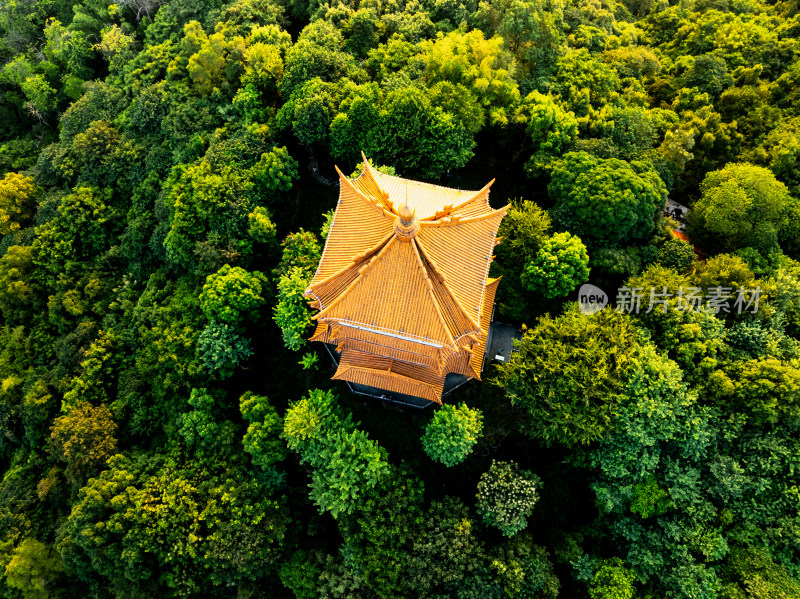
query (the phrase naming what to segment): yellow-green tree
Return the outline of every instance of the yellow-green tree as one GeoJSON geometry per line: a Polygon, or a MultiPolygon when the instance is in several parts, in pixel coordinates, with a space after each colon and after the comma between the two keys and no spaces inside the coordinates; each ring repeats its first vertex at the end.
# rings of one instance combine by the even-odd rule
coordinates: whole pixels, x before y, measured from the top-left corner
{"type": "Polygon", "coordinates": [[[36,188],[34,180],[30,177],[18,173],[8,172],[0,182],[0,235],[7,235],[19,229],[22,225],[26,224],[31,217],[35,208],[36,188]]]}

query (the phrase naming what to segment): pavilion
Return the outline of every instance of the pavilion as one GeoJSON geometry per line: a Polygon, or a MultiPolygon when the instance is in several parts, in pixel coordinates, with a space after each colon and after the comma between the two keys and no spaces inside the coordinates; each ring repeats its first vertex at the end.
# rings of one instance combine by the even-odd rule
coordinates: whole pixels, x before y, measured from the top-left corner
{"type": "Polygon", "coordinates": [[[312,318],[318,322],[312,339],[334,346],[339,364],[333,379],[346,381],[353,386],[371,390],[370,395],[418,400],[440,403],[447,378],[480,379],[498,279],[487,279],[493,249],[500,241],[495,235],[508,206],[494,211],[487,202],[491,182],[479,191],[458,190],[386,175],[371,168],[365,156],[363,173],[356,179],[349,179],[337,168],[340,180],[340,196],[320,264],[305,294],[318,312],[312,318]]]}

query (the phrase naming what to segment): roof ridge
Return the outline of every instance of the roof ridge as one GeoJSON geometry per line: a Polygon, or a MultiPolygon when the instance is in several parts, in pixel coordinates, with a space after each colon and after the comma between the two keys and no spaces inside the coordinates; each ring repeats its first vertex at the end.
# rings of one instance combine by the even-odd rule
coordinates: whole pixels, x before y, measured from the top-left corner
{"type": "MultiPolygon", "coordinates": [[[[437,275],[439,282],[448,293],[457,307],[475,328],[478,333],[485,333],[480,325],[469,313],[455,294],[447,282],[446,278],[433,259],[419,238],[414,239],[421,253],[430,265],[432,269],[437,275]]],[[[438,306],[438,302],[435,304],[438,306]]]]}
{"type": "Polygon", "coordinates": [[[433,292],[433,284],[429,278],[415,238],[411,238],[411,243],[413,251],[418,263],[420,273],[424,278],[429,297],[434,305],[437,315],[447,335],[447,340],[454,351],[458,351],[455,341],[448,325],[442,313],[441,308],[433,292]]]}
{"type": "Polygon", "coordinates": [[[479,215],[464,218],[456,213],[449,216],[444,216],[436,220],[420,220],[420,226],[429,227],[449,227],[461,224],[468,224],[491,218],[498,215],[504,216],[511,205],[509,204],[505,206],[479,215]]]}
{"type": "Polygon", "coordinates": [[[338,296],[326,307],[313,316],[311,320],[317,320],[327,313],[347,296],[349,292],[361,282],[367,273],[379,260],[388,250],[396,240],[396,236],[392,235],[385,243],[383,247],[367,262],[358,271],[358,275],[339,296],[338,296]]]}
{"type": "MultiPolygon", "coordinates": [[[[417,247],[410,243],[409,251],[413,257],[408,257],[412,262],[416,261],[418,267],[407,272],[406,277],[419,277],[419,279],[411,278],[407,280],[407,285],[414,285],[421,284],[426,290],[428,296],[433,303],[433,310],[436,314],[435,318],[441,328],[441,332],[436,332],[428,341],[435,341],[439,348],[445,348],[451,352],[458,353],[458,346],[448,325],[442,313],[442,309],[433,293],[433,284],[427,274],[425,265],[421,256],[418,252],[417,247]],[[414,269],[419,274],[413,274],[414,269]]],[[[336,298],[310,318],[320,322],[330,315],[331,311],[352,293],[357,293],[357,289],[364,280],[366,274],[376,267],[379,262],[392,259],[393,254],[389,251],[405,251],[405,244],[400,242],[397,236],[393,234],[380,250],[361,266],[359,273],[336,298]]],[[[387,328],[384,333],[389,334],[393,333],[407,335],[405,331],[387,328]]],[[[459,305],[457,309],[463,312],[463,308],[459,305]]],[[[470,323],[475,323],[465,315],[470,323]]],[[[423,342],[423,337],[419,336],[420,342],[423,342]]]]}
{"type": "Polygon", "coordinates": [[[354,255],[347,264],[337,271],[317,282],[309,285],[305,293],[309,293],[321,286],[340,276],[360,262],[365,260],[380,249],[394,235],[394,231],[392,230],[374,245],[366,250],[354,255]]]}
{"type": "MultiPolygon", "coordinates": [[[[333,165],[340,178],[340,182],[344,183],[358,195],[374,208],[384,213],[384,215],[390,218],[394,218],[396,215],[393,210],[386,207],[381,199],[367,196],[364,192],[355,185],[355,180],[346,177],[338,167],[339,166],[333,165]]],[[[391,204],[387,193],[387,197],[386,201],[391,204]]],[[[363,172],[361,176],[365,174],[363,172]]]]}
{"type": "Polygon", "coordinates": [[[494,184],[495,180],[494,178],[485,185],[485,186],[476,192],[467,200],[457,205],[446,205],[441,211],[437,211],[434,215],[421,220],[428,221],[433,221],[448,215],[453,214],[479,198],[485,193],[488,195],[489,188],[494,184]]]}
{"type": "Polygon", "coordinates": [[[359,179],[364,175],[373,184],[378,192],[379,198],[375,198],[383,203],[385,207],[389,209],[392,213],[396,213],[393,201],[389,198],[389,194],[384,190],[378,182],[371,166],[363,151],[361,153],[364,166],[362,173],[358,178],[359,179]]]}

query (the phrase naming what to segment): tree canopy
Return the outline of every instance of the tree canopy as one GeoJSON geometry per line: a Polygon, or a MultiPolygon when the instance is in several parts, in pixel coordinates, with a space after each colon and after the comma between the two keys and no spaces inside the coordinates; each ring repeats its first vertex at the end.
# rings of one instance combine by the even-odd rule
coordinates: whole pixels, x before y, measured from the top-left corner
{"type": "MultiPolygon", "coordinates": [[[[467,599],[796,599],[800,592],[800,47],[797,0],[670,1],[638,0],[119,0],[8,0],[0,3],[0,599],[140,598],[467,599]],[[448,377],[441,406],[409,407],[422,400],[334,380],[344,348],[309,342],[319,324],[304,294],[320,263],[339,206],[338,171],[357,178],[365,168],[362,150],[376,171],[422,182],[438,202],[438,188],[479,191],[492,179],[488,208],[509,207],[485,259],[496,291],[484,354],[461,366],[474,380],[448,377]],[[574,298],[580,289],[606,307],[592,314],[574,298]]],[[[475,352],[483,338],[460,333],[460,248],[475,242],[468,204],[460,227],[441,227],[442,248],[421,242],[420,260],[436,294],[455,344],[475,352]]],[[[385,376],[403,377],[399,362],[449,365],[450,350],[422,337],[421,352],[396,352],[385,376]]],[[[376,294],[370,305],[390,309],[398,298],[376,294]]]]}

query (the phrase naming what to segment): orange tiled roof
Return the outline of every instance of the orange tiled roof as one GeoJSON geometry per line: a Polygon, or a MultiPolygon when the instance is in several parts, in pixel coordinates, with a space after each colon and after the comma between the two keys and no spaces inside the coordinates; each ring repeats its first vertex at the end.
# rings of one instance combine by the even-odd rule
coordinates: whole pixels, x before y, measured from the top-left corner
{"type": "MultiPolygon", "coordinates": [[[[691,244],[689,237],[685,233],[672,229],[671,232],[674,237],[682,240],[687,242],[691,244]]],[[[692,244],[692,247],[699,261],[705,260],[706,258],[705,254],[699,249],[692,244]]]]}
{"type": "Polygon", "coordinates": [[[487,280],[498,227],[508,207],[494,210],[488,205],[489,184],[479,191],[462,191],[399,178],[374,171],[364,157],[364,171],[357,179],[348,179],[340,172],[340,198],[320,263],[306,294],[319,311],[313,318],[319,322],[312,340],[336,344],[343,357],[335,378],[439,401],[446,374],[453,371],[478,379],[498,280],[487,280]]]}

